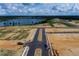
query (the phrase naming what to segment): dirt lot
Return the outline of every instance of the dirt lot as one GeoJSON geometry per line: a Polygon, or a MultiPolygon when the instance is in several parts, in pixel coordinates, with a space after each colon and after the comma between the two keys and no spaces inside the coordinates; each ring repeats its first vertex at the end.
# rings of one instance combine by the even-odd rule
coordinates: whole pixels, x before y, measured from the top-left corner
{"type": "Polygon", "coordinates": [[[65,25],[60,23],[56,23],[52,25],[54,25],[54,27],[68,27],[65,25]]]}
{"type": "Polygon", "coordinates": [[[46,32],[50,33],[51,31],[51,33],[54,32],[79,32],[79,28],[48,28],[47,27],[46,32]]]}
{"type": "MultiPolygon", "coordinates": [[[[57,32],[57,31],[54,31],[55,29],[46,29],[46,31],[47,32],[46,35],[47,35],[47,38],[48,39],[51,45],[51,44],[53,49],[55,50],[56,53],[57,53],[57,55],[59,55],[59,56],[72,56],[73,55],[73,56],[79,56],[79,33],[62,33],[62,34],[61,33],[52,33],[52,32],[57,32]],[[49,33],[50,31],[51,33],[49,33]]],[[[75,29],[75,30],[74,29],[69,29],[70,30],[62,29],[62,30],[58,30],[58,32],[64,32],[64,31],[71,32],[72,31],[74,32],[74,31],[79,31],[79,29],[75,29]]],[[[57,30],[57,29],[56,30],[57,30]]]]}
{"type": "MultiPolygon", "coordinates": [[[[36,30],[35,29],[33,31],[32,28],[30,28],[26,26],[21,26],[19,27],[19,26],[12,27],[11,25],[10,27],[0,27],[0,33],[2,34],[0,35],[0,51],[3,51],[1,49],[3,49],[4,51],[11,50],[11,51],[15,51],[15,54],[11,54],[16,56],[21,55],[24,49],[23,45],[17,45],[18,42],[25,42],[25,41],[29,41],[28,39],[29,39],[29,36],[30,38],[33,38],[33,35],[35,33],[36,30]],[[31,34],[29,35],[29,33],[31,34]]],[[[9,55],[8,53],[6,53],[7,55],[9,55]]],[[[2,54],[2,55],[5,55],[5,54],[2,54]]],[[[2,53],[4,53],[2,52],[2,53]]],[[[31,39],[32,40],[32,39],[31,39]]],[[[1,52],[0,52],[1,53],[1,52]]],[[[1,54],[0,54],[1,55],[1,54]]]]}
{"type": "MultiPolygon", "coordinates": [[[[79,56],[79,33],[60,33],[61,32],[79,32],[79,28],[47,28],[45,29],[46,33],[46,36],[48,40],[51,45],[51,48],[53,48],[57,55],[62,56],[73,56],[71,55],[75,56],[79,56]],[[55,33],[58,32],[59,32],[59,33],[55,33]]],[[[2,31],[0,35],[2,35],[2,33],[7,34],[5,35],[0,37],[0,48],[8,49],[12,50],[16,52],[14,55],[17,55],[15,56],[20,55],[21,55],[24,49],[22,45],[17,45],[17,42],[20,41],[27,41],[28,43],[28,41],[32,42],[33,41],[33,37],[34,37],[36,29],[35,30],[36,26],[30,26],[32,27],[26,26],[21,27],[15,26],[17,27],[4,27],[0,28],[0,30],[3,30],[3,33],[2,31]],[[23,36],[18,34],[20,34],[21,31],[22,33],[24,34],[24,32],[22,32],[23,31],[27,31],[31,34],[29,35],[26,37],[25,37],[26,33],[24,36],[25,38],[24,38],[20,40],[14,38],[19,38],[15,36],[23,36]],[[7,36],[9,38],[10,36],[11,40],[6,40],[7,36]],[[6,32],[6,31],[10,31],[11,32],[6,32]],[[31,30],[29,31],[27,30],[31,30]],[[14,39],[16,40],[13,40],[14,39]]],[[[40,28],[44,27],[42,28],[48,27],[50,27],[46,25],[48,24],[45,24],[45,25],[41,27],[42,26],[37,26],[38,28],[42,27],[40,28]]],[[[40,34],[38,38],[41,38],[40,34]]],[[[39,51],[39,49],[36,50],[39,51]]],[[[39,41],[41,41],[40,39],[39,41]]]]}
{"type": "Polygon", "coordinates": [[[19,26],[21,27],[17,26],[12,26],[14,27],[10,26],[8,27],[0,27],[0,55],[10,55],[17,56],[22,55],[24,49],[24,45],[17,45],[18,42],[24,42],[22,43],[31,42],[33,40],[35,33],[37,29],[33,28],[32,29],[32,25],[31,27],[27,26],[19,26]],[[9,52],[13,52],[11,53],[16,52],[13,54],[8,54],[8,51],[9,52]],[[7,52],[7,53],[3,53],[6,52],[7,52]],[[2,52],[2,50],[3,50],[3,51],[2,52]],[[10,50],[11,51],[9,51],[9,50],[10,50]]]}
{"type": "Polygon", "coordinates": [[[17,45],[17,42],[19,41],[11,41],[13,40],[9,41],[5,40],[0,40],[0,49],[3,48],[1,49],[6,49],[11,50],[17,52],[13,55],[17,55],[15,56],[20,55],[21,55],[21,54],[23,50],[23,46],[21,45],[17,45]]]}
{"type": "Polygon", "coordinates": [[[9,41],[5,40],[0,40],[0,48],[6,48],[17,49],[21,47],[22,46],[17,45],[17,42],[19,41],[11,41],[13,40],[9,41]]]}

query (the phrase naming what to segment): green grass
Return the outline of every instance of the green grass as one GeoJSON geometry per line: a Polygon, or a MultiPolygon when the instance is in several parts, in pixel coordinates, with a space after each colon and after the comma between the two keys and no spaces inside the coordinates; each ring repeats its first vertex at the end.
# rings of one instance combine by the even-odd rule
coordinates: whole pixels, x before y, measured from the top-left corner
{"type": "Polygon", "coordinates": [[[55,26],[53,24],[55,23],[51,20],[48,20],[47,23],[53,27],[55,26]]]}

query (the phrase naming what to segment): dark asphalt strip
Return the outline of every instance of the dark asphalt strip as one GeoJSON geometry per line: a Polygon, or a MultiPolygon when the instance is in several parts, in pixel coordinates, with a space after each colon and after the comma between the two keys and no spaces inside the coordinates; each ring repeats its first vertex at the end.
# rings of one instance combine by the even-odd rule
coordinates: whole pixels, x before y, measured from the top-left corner
{"type": "Polygon", "coordinates": [[[42,32],[42,42],[43,42],[42,46],[43,44],[42,49],[42,56],[49,56],[48,50],[48,46],[46,38],[45,29],[43,27],[42,32]]]}
{"type": "Polygon", "coordinates": [[[37,42],[39,31],[39,29],[37,29],[34,39],[31,45],[30,46],[30,50],[28,52],[27,56],[34,56],[36,45],[37,47],[37,42]]]}
{"type": "Polygon", "coordinates": [[[39,48],[42,50],[42,56],[49,56],[49,51],[48,53],[49,49],[48,51],[49,44],[48,46],[46,38],[45,29],[44,28],[38,28],[34,37],[33,41],[29,44],[29,48],[30,48],[28,52],[27,56],[34,56],[35,51],[38,47],[39,48]],[[42,41],[38,41],[39,37],[38,39],[38,35],[40,31],[40,29],[42,29],[42,41]]]}

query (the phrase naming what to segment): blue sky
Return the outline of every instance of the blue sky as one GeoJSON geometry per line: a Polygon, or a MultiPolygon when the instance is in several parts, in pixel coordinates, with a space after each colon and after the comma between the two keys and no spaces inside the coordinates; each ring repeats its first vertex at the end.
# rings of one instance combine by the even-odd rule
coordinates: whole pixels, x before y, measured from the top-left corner
{"type": "Polygon", "coordinates": [[[58,16],[65,15],[79,15],[79,4],[77,3],[49,3],[51,4],[45,3],[0,3],[0,16],[8,16],[12,15],[10,16],[20,15],[18,16],[23,15],[28,16],[33,15],[37,15],[35,16],[41,15],[39,16],[46,15],[51,16],[49,15],[53,16],[57,16],[58,14],[58,16]]]}

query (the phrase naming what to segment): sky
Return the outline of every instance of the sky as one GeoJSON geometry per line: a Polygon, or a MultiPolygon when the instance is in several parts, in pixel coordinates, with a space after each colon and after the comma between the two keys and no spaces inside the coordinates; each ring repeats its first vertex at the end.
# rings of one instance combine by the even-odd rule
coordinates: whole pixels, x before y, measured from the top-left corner
{"type": "Polygon", "coordinates": [[[72,15],[76,16],[77,15],[78,17],[79,13],[79,3],[0,3],[0,16],[58,16],[67,15],[67,16],[71,15],[74,16],[72,15]]]}

